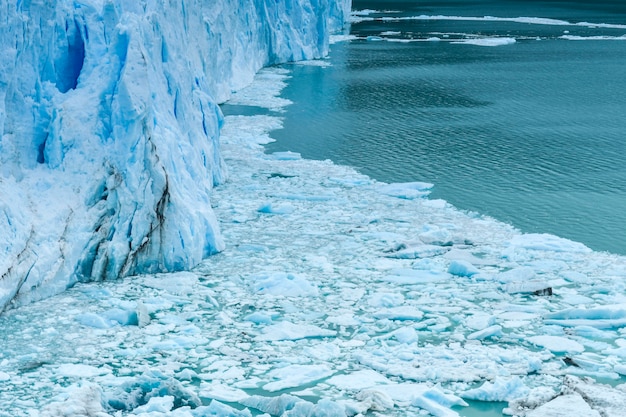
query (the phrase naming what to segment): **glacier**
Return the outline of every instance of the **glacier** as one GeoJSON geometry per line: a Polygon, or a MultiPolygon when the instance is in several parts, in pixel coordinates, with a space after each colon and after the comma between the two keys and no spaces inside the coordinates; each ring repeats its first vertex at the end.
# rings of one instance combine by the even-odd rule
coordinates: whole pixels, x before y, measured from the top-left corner
{"type": "Polygon", "coordinates": [[[351,0],[263,0],[175,1],[149,0],[1,1],[0,6],[0,255],[0,311],[59,293],[78,282],[108,280],[135,274],[188,269],[225,247],[211,203],[211,191],[228,176],[220,153],[219,132],[224,119],[218,105],[251,81],[261,67],[283,62],[324,57],[328,53],[329,33],[341,30],[351,8],[351,0]]]}
{"type": "MultiPolygon", "coordinates": [[[[270,131],[281,126],[281,112],[250,116],[226,115],[220,138],[222,155],[230,170],[229,180],[213,189],[212,202],[227,248],[189,271],[139,275],[131,279],[78,284],[59,295],[4,312],[0,317],[3,344],[0,354],[0,417],[180,417],[225,416],[342,417],[383,415],[392,417],[425,415],[459,417],[507,415],[532,417],[560,415],[575,417],[626,415],[626,340],[625,305],[626,257],[588,250],[574,242],[544,234],[523,234],[506,224],[487,217],[461,211],[442,200],[389,194],[389,187],[346,166],[264,152],[270,131]],[[550,296],[509,290],[510,284],[542,281],[554,290],[550,296]],[[415,256],[387,256],[405,247],[415,256]],[[260,211],[259,207],[287,207],[292,210],[260,211]]],[[[256,107],[268,102],[268,91],[254,104],[248,91],[272,90],[288,77],[293,64],[260,70],[252,88],[235,93],[235,102],[243,97],[256,107]]],[[[412,183],[395,185],[392,189],[410,189],[412,183]]]]}

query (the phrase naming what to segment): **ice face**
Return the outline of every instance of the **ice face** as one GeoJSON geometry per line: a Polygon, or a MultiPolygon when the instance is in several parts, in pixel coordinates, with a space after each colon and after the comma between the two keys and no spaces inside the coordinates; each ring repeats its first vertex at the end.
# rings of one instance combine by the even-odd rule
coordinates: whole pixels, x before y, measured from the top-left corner
{"type": "Polygon", "coordinates": [[[140,273],[187,269],[225,247],[211,204],[211,189],[225,179],[226,173],[219,147],[219,130],[224,120],[217,104],[251,81],[258,68],[280,62],[323,57],[327,53],[329,30],[339,30],[351,5],[349,1],[300,0],[285,2],[265,2],[249,0],[154,2],[84,0],[77,2],[0,2],[0,170],[0,312],[8,305],[19,305],[62,291],[78,281],[103,280],[140,273]]]}

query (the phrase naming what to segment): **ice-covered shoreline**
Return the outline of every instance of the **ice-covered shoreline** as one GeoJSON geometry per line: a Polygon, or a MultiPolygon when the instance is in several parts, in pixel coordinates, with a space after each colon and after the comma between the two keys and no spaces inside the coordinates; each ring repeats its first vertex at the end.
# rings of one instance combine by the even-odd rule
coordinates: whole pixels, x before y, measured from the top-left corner
{"type": "MultiPolygon", "coordinates": [[[[307,161],[292,153],[263,154],[262,144],[270,140],[269,131],[280,127],[280,112],[274,116],[227,116],[222,134],[224,158],[231,170],[230,180],[215,189],[213,201],[227,244],[224,252],[209,258],[191,272],[138,276],[124,281],[80,285],[57,297],[10,311],[0,317],[0,331],[7,336],[0,359],[0,378],[7,389],[0,392],[0,410],[8,416],[53,416],[72,407],[91,410],[91,416],[248,416],[265,412],[273,416],[348,415],[378,411],[387,415],[405,416],[425,410],[437,416],[463,415],[465,400],[508,401],[514,415],[538,416],[567,409],[570,416],[589,416],[598,411],[619,416],[626,410],[623,387],[626,303],[626,258],[587,250],[583,245],[548,235],[523,235],[504,223],[459,211],[442,201],[426,199],[428,183],[383,184],[330,161],[307,161]],[[588,377],[611,382],[616,388],[580,379],[588,377]]],[[[285,70],[265,69],[252,89],[275,94],[285,70]]]]}

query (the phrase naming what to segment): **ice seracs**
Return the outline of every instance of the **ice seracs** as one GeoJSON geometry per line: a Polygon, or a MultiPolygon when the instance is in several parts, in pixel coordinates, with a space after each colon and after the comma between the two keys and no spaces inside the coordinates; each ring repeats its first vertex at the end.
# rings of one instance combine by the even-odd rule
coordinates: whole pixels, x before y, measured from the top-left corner
{"type": "Polygon", "coordinates": [[[329,34],[342,28],[350,8],[350,0],[271,2],[241,0],[154,2],[84,0],[76,2],[1,2],[0,59],[0,233],[0,310],[57,293],[80,281],[103,280],[141,273],[187,269],[225,247],[211,204],[211,189],[225,179],[226,173],[219,147],[219,130],[224,121],[217,104],[249,83],[261,67],[281,62],[322,57],[327,54],[329,34]]]}

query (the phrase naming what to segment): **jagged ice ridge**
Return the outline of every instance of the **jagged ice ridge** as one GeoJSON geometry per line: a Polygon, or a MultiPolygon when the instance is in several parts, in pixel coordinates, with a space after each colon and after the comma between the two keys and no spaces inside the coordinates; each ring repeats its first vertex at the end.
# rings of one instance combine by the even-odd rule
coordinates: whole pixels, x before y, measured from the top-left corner
{"type": "Polygon", "coordinates": [[[0,311],[57,293],[80,281],[111,279],[134,274],[187,269],[225,246],[210,202],[211,188],[225,179],[226,173],[219,149],[219,131],[223,119],[217,104],[226,100],[232,92],[248,84],[261,67],[281,62],[323,57],[328,51],[328,34],[341,28],[348,16],[351,0],[289,0],[278,2],[263,0],[185,0],[174,2],[159,0],[94,0],[43,2],[1,0],[0,5],[0,265],[0,311]]]}

